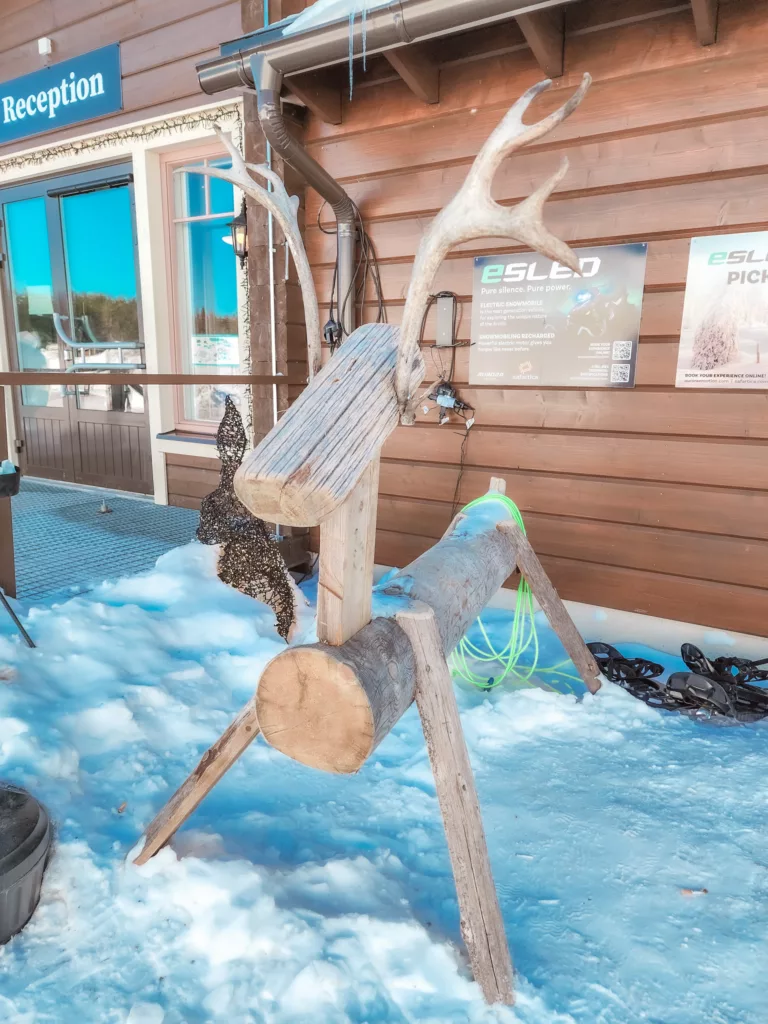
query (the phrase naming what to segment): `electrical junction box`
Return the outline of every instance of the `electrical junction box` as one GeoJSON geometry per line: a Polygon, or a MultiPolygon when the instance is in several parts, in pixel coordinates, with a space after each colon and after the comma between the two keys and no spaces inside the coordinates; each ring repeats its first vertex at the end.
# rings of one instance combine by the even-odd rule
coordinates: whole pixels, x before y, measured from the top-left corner
{"type": "Polygon", "coordinates": [[[455,298],[453,294],[439,294],[436,301],[437,313],[436,346],[441,347],[447,347],[453,345],[454,341],[453,335],[455,314],[455,298]]]}

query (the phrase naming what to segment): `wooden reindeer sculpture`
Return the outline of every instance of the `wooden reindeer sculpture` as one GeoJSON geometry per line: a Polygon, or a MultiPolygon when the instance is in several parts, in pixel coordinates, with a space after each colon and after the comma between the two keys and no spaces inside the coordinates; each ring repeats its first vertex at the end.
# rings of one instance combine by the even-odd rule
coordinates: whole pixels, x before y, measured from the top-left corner
{"type": "MultiPolygon", "coordinates": [[[[482,148],[459,193],[433,221],[418,249],[401,328],[372,324],[357,329],[237,471],[234,487],[241,501],[256,517],[289,525],[321,527],[317,644],[289,647],[266,666],[253,697],[149,827],[136,863],[144,863],[159,850],[259,732],[276,748],[306,765],[336,773],[357,772],[415,699],[421,715],[457,887],[462,932],[476,977],[488,1002],[513,1002],[512,967],[490,867],[477,797],[446,658],[504,581],[519,568],[591,692],[601,687],[598,668],[504,499],[505,481],[493,478],[487,500],[459,514],[436,545],[374,591],[381,612],[371,620],[374,540],[380,448],[398,422],[413,423],[413,404],[426,372],[419,348],[420,327],[436,272],[451,247],[482,236],[509,236],[578,271],[577,256],[542,224],[542,205],[565,174],[567,162],[527,199],[511,209],[499,206],[490,196],[494,174],[505,156],[560,124],[581,102],[590,84],[587,76],[568,103],[530,127],[521,120],[528,106],[550,83],[535,85],[512,108],[482,148]]],[[[231,148],[233,171],[216,171],[254,196],[256,189],[239,154],[231,148]]],[[[308,315],[310,364],[317,367],[319,337],[308,315]]],[[[297,228],[290,225],[289,245],[306,261],[297,228]]],[[[299,276],[309,289],[308,264],[299,276]]],[[[304,294],[308,310],[317,300],[304,294]]],[[[290,202],[280,202],[284,217],[290,202]]]]}

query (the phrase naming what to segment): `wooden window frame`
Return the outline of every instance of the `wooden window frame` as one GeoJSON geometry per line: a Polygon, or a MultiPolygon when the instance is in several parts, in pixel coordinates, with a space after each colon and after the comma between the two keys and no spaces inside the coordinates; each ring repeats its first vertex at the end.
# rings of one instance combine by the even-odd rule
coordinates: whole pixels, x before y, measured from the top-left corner
{"type": "MultiPolygon", "coordinates": [[[[178,223],[191,223],[197,220],[214,219],[228,214],[203,215],[199,217],[179,218],[175,213],[174,172],[181,166],[204,160],[214,160],[227,157],[227,152],[217,140],[202,140],[172,149],[160,155],[161,168],[166,270],[170,288],[170,322],[171,326],[170,355],[171,371],[175,374],[185,374],[183,350],[184,340],[184,325],[182,321],[177,229],[178,223]]],[[[174,386],[173,391],[173,410],[175,430],[183,434],[203,436],[215,435],[218,429],[217,423],[189,419],[185,412],[184,386],[174,386]]],[[[233,218],[237,212],[238,192],[235,188],[233,218]]],[[[243,373],[242,364],[236,372],[243,373]]]]}

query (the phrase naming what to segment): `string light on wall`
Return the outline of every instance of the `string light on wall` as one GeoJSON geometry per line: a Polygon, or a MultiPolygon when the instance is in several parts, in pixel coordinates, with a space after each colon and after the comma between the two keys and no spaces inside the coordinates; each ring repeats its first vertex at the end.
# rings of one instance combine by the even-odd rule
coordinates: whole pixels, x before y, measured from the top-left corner
{"type": "Polygon", "coordinates": [[[163,118],[126,128],[119,128],[87,137],[47,146],[0,159],[0,172],[8,172],[29,167],[43,168],[50,162],[122,146],[133,141],[150,142],[169,135],[184,134],[199,127],[210,128],[217,124],[232,132],[233,141],[242,149],[243,125],[239,108],[231,105],[223,105],[195,113],[163,118]]]}

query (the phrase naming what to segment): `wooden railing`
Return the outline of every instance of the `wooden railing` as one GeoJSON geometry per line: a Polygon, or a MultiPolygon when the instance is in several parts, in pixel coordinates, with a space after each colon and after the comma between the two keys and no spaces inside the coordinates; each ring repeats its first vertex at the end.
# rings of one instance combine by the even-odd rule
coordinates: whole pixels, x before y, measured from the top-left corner
{"type": "Polygon", "coordinates": [[[0,372],[0,385],[62,385],[73,386],[80,385],[117,384],[179,385],[196,384],[284,385],[299,386],[306,384],[306,378],[275,375],[233,374],[234,375],[200,374],[155,374],[143,372],[121,372],[103,371],[70,373],[63,371],[33,370],[0,372]]]}

